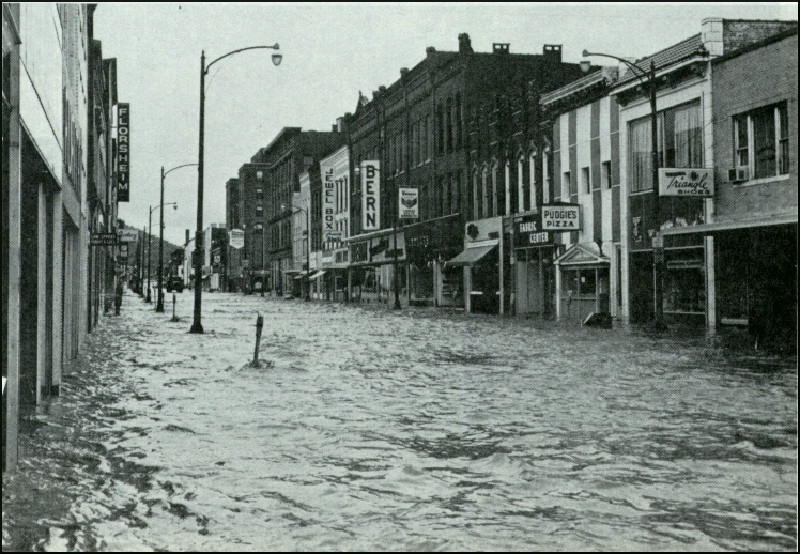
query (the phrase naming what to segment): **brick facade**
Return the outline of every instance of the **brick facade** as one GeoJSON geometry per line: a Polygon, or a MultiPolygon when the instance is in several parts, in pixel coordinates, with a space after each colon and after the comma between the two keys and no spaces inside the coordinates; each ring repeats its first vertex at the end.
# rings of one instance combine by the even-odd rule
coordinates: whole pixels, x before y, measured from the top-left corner
{"type": "Polygon", "coordinates": [[[791,34],[758,48],[730,57],[722,57],[712,65],[715,175],[716,191],[715,221],[749,218],[759,215],[769,216],[793,214],[797,217],[798,203],[797,158],[798,85],[797,56],[798,42],[797,27],[791,34]],[[734,116],[762,107],[776,104],[784,101],[787,105],[789,130],[789,174],[775,179],[759,180],[758,184],[729,182],[728,169],[735,167],[734,152],[734,116]]]}

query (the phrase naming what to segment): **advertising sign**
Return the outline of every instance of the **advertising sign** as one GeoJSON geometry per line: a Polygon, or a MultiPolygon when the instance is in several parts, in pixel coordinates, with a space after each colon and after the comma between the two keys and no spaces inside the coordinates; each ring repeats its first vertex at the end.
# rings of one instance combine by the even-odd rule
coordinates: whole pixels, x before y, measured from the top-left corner
{"type": "Polygon", "coordinates": [[[502,216],[495,217],[478,220],[468,221],[465,225],[465,233],[464,237],[465,243],[480,242],[488,240],[496,240],[502,238],[503,220],[502,216]]]}
{"type": "Polygon", "coordinates": [[[90,242],[91,246],[115,246],[119,244],[119,234],[111,232],[113,233],[92,233],[90,242]]]}
{"type": "Polygon", "coordinates": [[[231,247],[235,249],[239,249],[243,248],[244,244],[244,231],[240,229],[232,229],[229,233],[229,243],[231,247]]]}
{"type": "Polygon", "coordinates": [[[402,219],[418,219],[419,215],[419,207],[418,188],[399,188],[399,217],[402,219]]]}
{"type": "Polygon", "coordinates": [[[530,216],[515,222],[514,246],[518,248],[551,245],[553,241],[553,232],[542,230],[541,217],[537,215],[535,216],[530,216]]]}
{"type": "Polygon", "coordinates": [[[683,169],[669,168],[659,168],[659,196],[679,196],[708,198],[713,197],[714,192],[713,179],[713,169],[705,168],[687,168],[683,169]]]}
{"type": "Polygon", "coordinates": [[[336,184],[334,178],[334,170],[331,166],[330,168],[324,168],[322,178],[323,183],[322,196],[322,222],[323,226],[322,235],[322,240],[324,244],[329,244],[332,242],[339,242],[341,239],[341,232],[336,229],[335,217],[336,211],[336,184]]]}
{"type": "Polygon", "coordinates": [[[118,231],[119,236],[121,242],[137,242],[138,231],[134,229],[123,229],[118,231]]]}
{"type": "Polygon", "coordinates": [[[541,230],[546,231],[576,231],[581,230],[580,205],[574,204],[558,204],[556,205],[542,205],[542,213],[541,230]]]}
{"type": "Polygon", "coordinates": [[[119,245],[118,257],[125,259],[128,257],[128,245],[127,243],[123,243],[119,245]]]}
{"type": "Polygon", "coordinates": [[[121,202],[129,202],[129,193],[130,189],[129,176],[129,157],[130,153],[129,134],[129,103],[118,103],[118,127],[117,150],[117,179],[118,185],[117,200],[121,202]]]}
{"type": "Polygon", "coordinates": [[[361,169],[362,191],[362,230],[369,231],[380,229],[380,160],[362,161],[361,169]]]}

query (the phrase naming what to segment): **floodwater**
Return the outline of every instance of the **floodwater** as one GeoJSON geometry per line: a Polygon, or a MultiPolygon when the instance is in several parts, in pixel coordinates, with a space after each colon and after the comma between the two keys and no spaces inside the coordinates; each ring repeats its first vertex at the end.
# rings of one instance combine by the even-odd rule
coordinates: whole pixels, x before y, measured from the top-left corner
{"type": "Polygon", "coordinates": [[[428,309],[403,310],[268,299],[216,293],[203,295],[203,335],[189,335],[194,295],[189,291],[177,295],[177,324],[128,291],[120,318],[108,318],[90,337],[82,360],[64,382],[61,398],[24,419],[18,472],[3,477],[2,550],[678,550],[797,550],[797,361],[759,353],[708,346],[707,339],[676,335],[657,337],[634,331],[577,328],[428,309]],[[263,367],[251,367],[257,311],[264,315],[263,367]]]}

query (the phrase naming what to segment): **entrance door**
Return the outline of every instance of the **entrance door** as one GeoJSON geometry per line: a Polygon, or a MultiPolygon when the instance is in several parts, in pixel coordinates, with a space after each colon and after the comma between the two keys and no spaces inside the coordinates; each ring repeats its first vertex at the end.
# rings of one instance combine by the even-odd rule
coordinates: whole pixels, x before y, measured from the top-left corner
{"type": "Polygon", "coordinates": [[[645,323],[653,319],[654,314],[653,263],[653,256],[651,251],[633,252],[629,256],[630,270],[629,284],[630,292],[629,304],[630,308],[630,318],[632,323],[645,323]]]}

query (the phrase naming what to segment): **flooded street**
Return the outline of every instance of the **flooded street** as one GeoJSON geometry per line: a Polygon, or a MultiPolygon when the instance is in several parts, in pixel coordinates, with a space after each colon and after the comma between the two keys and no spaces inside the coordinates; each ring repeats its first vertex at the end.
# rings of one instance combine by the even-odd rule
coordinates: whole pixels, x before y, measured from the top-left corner
{"type": "Polygon", "coordinates": [[[26,418],[21,427],[19,470],[3,477],[2,550],[621,550],[797,550],[797,359],[710,348],[704,338],[654,337],[632,331],[556,327],[531,321],[413,309],[396,312],[380,307],[286,301],[217,293],[203,295],[203,335],[189,335],[193,293],[178,294],[178,323],[170,322],[170,295],[164,315],[127,291],[120,318],[110,318],[90,336],[82,361],[64,381],[61,398],[26,418]],[[272,367],[251,368],[257,311],[265,317],[261,355],[272,367]]]}

